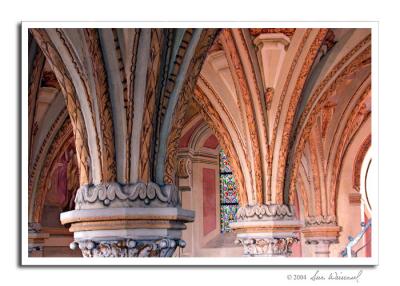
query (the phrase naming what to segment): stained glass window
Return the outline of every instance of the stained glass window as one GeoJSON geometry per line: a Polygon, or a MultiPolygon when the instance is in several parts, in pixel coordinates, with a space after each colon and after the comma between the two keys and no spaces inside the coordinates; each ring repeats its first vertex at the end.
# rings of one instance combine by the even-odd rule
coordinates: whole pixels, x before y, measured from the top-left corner
{"type": "Polygon", "coordinates": [[[231,222],[236,221],[236,213],[238,208],[238,204],[237,189],[232,171],[227,158],[226,154],[221,149],[220,154],[220,216],[221,232],[223,233],[231,231],[229,224],[231,222]]]}

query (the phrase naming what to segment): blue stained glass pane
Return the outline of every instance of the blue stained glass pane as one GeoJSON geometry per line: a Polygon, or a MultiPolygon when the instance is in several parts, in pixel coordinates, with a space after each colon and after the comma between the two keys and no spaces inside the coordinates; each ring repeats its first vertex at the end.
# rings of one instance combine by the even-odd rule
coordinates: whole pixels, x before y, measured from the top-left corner
{"type": "Polygon", "coordinates": [[[221,215],[220,219],[221,223],[221,232],[230,232],[231,230],[228,223],[236,221],[236,214],[238,207],[238,205],[221,205],[221,215]]]}
{"type": "Polygon", "coordinates": [[[237,192],[237,188],[235,183],[234,176],[231,174],[221,174],[220,177],[220,189],[221,203],[223,204],[227,204],[238,203],[237,192]]]}

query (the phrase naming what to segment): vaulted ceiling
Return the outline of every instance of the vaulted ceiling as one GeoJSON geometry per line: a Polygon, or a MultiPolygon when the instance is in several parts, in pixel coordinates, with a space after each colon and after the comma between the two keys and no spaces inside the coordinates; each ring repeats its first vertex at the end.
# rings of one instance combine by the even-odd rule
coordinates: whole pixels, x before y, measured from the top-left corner
{"type": "MultiPolygon", "coordinates": [[[[176,153],[183,126],[196,112],[200,112],[228,155],[238,186],[241,205],[292,203],[294,194],[299,193],[308,217],[335,216],[335,202],[341,165],[347,149],[353,141],[363,142],[370,133],[371,88],[371,38],[369,29],[264,29],[31,29],[30,56],[29,120],[30,144],[30,197],[38,198],[41,174],[46,171],[50,154],[68,134],[74,134],[79,166],[81,184],[114,181],[123,183],[152,180],[160,184],[175,183],[176,153]]],[[[43,203],[42,199],[31,199],[31,210],[43,203]]]]}

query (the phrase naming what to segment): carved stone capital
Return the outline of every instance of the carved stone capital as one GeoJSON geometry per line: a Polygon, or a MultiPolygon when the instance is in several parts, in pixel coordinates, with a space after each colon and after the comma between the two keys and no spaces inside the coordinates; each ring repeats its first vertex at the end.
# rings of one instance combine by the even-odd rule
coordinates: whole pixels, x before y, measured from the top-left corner
{"type": "Polygon", "coordinates": [[[291,248],[292,248],[293,243],[297,242],[299,238],[293,237],[260,237],[258,238],[237,238],[235,242],[237,244],[241,244],[244,248],[244,256],[290,256],[292,252],[291,248]]]}
{"type": "Polygon", "coordinates": [[[123,185],[115,182],[110,183],[103,183],[96,185],[84,185],[79,188],[76,195],[75,200],[76,209],[94,209],[108,207],[114,208],[127,207],[172,207],[179,206],[180,202],[177,188],[173,185],[160,186],[151,182],[147,183],[139,182],[132,184],[123,185]]]}
{"type": "Polygon", "coordinates": [[[145,240],[132,239],[112,240],[102,240],[98,241],[90,240],[84,240],[77,242],[75,241],[70,244],[70,248],[74,251],[78,246],[81,250],[84,257],[171,257],[175,251],[177,247],[184,248],[186,244],[183,240],[177,239],[161,238],[163,239],[145,240]]]}
{"type": "Polygon", "coordinates": [[[97,257],[160,256],[171,256],[178,246],[183,247],[184,243],[181,239],[182,231],[186,228],[185,223],[194,221],[194,212],[180,207],[177,187],[172,185],[160,186],[154,183],[147,183],[139,182],[135,184],[123,185],[116,183],[106,183],[93,186],[82,186],[78,191],[75,199],[76,209],[59,215],[61,222],[70,226],[69,230],[74,233],[75,242],[70,246],[74,248],[79,247],[85,257],[97,257]]]}
{"type": "Polygon", "coordinates": [[[301,224],[296,218],[293,206],[272,204],[270,205],[261,205],[241,207],[236,214],[237,218],[237,222],[230,223],[230,227],[237,233],[237,238],[236,243],[243,245],[245,256],[290,256],[292,252],[291,248],[293,244],[298,241],[298,237],[297,232],[299,231],[301,224]]]}

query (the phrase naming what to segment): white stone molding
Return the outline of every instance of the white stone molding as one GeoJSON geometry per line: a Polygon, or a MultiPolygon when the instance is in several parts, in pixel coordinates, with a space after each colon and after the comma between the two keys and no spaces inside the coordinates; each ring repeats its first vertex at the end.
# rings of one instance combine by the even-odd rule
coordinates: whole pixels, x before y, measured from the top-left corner
{"type": "Polygon", "coordinates": [[[245,220],[252,220],[269,219],[273,220],[280,219],[294,219],[294,212],[293,207],[285,205],[271,204],[269,205],[259,205],[240,207],[237,212],[236,217],[238,221],[245,220]]]}
{"type": "Polygon", "coordinates": [[[176,206],[180,205],[178,191],[174,185],[166,185],[161,187],[154,183],[150,182],[146,184],[142,182],[138,182],[133,184],[122,185],[113,181],[112,183],[103,183],[96,185],[84,185],[79,188],[76,195],[75,200],[76,209],[89,209],[109,207],[134,207],[153,206],[157,207],[162,206],[176,206]]]}

